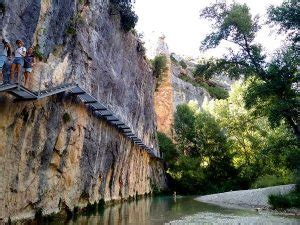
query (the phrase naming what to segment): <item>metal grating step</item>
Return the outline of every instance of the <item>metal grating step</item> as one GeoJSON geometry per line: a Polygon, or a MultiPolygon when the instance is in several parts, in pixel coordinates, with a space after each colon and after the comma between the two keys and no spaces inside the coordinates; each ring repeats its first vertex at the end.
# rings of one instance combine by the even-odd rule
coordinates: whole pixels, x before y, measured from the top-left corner
{"type": "Polygon", "coordinates": [[[4,84],[0,85],[0,92],[1,92],[7,91],[15,88],[18,86],[15,84],[4,84]]]}

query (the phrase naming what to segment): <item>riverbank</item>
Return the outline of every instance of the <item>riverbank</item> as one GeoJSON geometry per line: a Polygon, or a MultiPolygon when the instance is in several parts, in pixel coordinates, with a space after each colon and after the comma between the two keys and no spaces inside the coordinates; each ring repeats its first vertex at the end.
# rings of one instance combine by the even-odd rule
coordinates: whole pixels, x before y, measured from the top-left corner
{"type": "Polygon", "coordinates": [[[294,183],[289,185],[283,185],[271,187],[263,188],[248,190],[233,191],[222,193],[207,195],[195,198],[196,200],[207,203],[210,203],[226,207],[239,208],[265,209],[270,209],[270,205],[268,203],[268,196],[272,194],[285,194],[295,189],[294,183]]]}

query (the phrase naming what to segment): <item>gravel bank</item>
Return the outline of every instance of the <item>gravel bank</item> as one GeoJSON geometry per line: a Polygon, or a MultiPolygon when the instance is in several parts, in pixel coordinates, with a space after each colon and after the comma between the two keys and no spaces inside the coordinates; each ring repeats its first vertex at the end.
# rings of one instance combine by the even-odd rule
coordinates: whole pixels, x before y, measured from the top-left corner
{"type": "Polygon", "coordinates": [[[270,206],[268,203],[268,196],[272,194],[284,194],[289,192],[295,188],[294,184],[289,185],[283,185],[271,187],[248,190],[234,191],[228,192],[209,195],[198,197],[195,199],[202,202],[211,203],[227,207],[242,208],[269,208],[270,206]]]}

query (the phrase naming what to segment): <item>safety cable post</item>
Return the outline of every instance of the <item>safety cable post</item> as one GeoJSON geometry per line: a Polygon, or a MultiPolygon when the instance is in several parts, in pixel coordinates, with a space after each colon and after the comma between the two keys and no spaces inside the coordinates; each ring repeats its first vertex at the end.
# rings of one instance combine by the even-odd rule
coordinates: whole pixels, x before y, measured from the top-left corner
{"type": "Polygon", "coordinates": [[[38,91],[38,98],[40,96],[41,90],[41,84],[42,82],[41,75],[40,73],[39,79],[39,83],[38,86],[39,84],[38,91]]]}

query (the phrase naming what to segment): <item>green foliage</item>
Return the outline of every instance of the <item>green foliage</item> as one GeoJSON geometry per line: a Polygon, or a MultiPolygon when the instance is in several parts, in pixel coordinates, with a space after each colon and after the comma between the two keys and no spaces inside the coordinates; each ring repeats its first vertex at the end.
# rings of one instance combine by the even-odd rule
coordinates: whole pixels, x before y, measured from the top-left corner
{"type": "Polygon", "coordinates": [[[173,142],[168,136],[163,133],[159,132],[157,133],[159,146],[161,152],[162,152],[164,156],[164,160],[165,160],[168,162],[170,162],[174,160],[178,155],[175,144],[173,142]]]}
{"type": "Polygon", "coordinates": [[[294,179],[292,175],[293,174],[288,174],[288,175],[280,177],[273,175],[264,175],[258,178],[251,186],[251,188],[257,189],[255,188],[261,188],[273,186],[288,184],[294,183],[294,179]]]}
{"type": "Polygon", "coordinates": [[[215,116],[221,127],[226,130],[226,135],[230,144],[231,151],[234,155],[234,163],[236,168],[240,171],[239,174],[240,178],[244,180],[246,184],[250,184],[259,177],[265,175],[272,174],[279,177],[288,177],[291,171],[295,169],[291,164],[289,160],[291,152],[295,152],[298,149],[296,140],[285,124],[282,124],[278,127],[274,129],[271,128],[266,117],[256,117],[252,110],[246,110],[243,95],[248,89],[247,83],[242,86],[238,84],[234,85],[232,90],[228,99],[215,101],[207,106],[207,110],[215,116]]]}
{"type": "Polygon", "coordinates": [[[175,64],[179,63],[178,62],[174,56],[174,53],[171,53],[170,57],[171,61],[175,64]]]}
{"type": "MultiPolygon", "coordinates": [[[[300,152],[295,138],[284,122],[275,128],[271,128],[266,117],[256,117],[253,113],[254,110],[249,110],[245,108],[244,95],[248,88],[249,82],[243,85],[236,83],[233,87],[228,98],[221,100],[215,100],[203,105],[203,109],[200,110],[196,102],[192,102],[178,106],[174,118],[174,135],[177,151],[170,151],[167,160],[169,166],[167,171],[172,179],[173,188],[181,193],[210,193],[250,187],[256,188],[290,183],[294,182],[294,177],[292,173],[297,170],[299,162],[300,152]]],[[[172,140],[164,140],[164,146],[173,146],[172,140]]],[[[169,147],[163,147],[166,149],[172,149],[169,147]]]]}
{"type": "Polygon", "coordinates": [[[226,99],[229,95],[228,91],[225,89],[221,87],[216,86],[212,86],[208,85],[205,81],[197,80],[197,81],[187,76],[180,76],[179,78],[185,81],[191,83],[193,86],[197,87],[201,87],[205,89],[209,92],[210,96],[216,99],[226,99]]]}
{"type": "Polygon", "coordinates": [[[228,98],[229,94],[227,90],[221,87],[215,86],[216,87],[205,85],[203,85],[207,90],[212,97],[216,99],[224,99],[228,98]]]}
{"type": "Polygon", "coordinates": [[[162,81],[163,77],[163,73],[167,70],[167,59],[165,55],[158,55],[160,56],[156,56],[151,62],[152,67],[153,71],[153,75],[157,78],[156,84],[156,88],[158,88],[158,87],[162,81]]]}
{"type": "Polygon", "coordinates": [[[77,14],[73,17],[72,17],[68,23],[67,28],[66,26],[65,34],[70,36],[74,36],[76,34],[77,30],[77,28],[78,24],[82,24],[83,23],[83,19],[81,15],[79,14],[77,14]]]}
{"type": "Polygon", "coordinates": [[[35,220],[41,220],[43,217],[43,209],[41,208],[37,208],[36,212],[35,213],[35,220]]]}
{"type": "Polygon", "coordinates": [[[157,79],[163,72],[165,72],[167,69],[167,59],[165,55],[161,55],[157,56],[152,60],[151,65],[152,63],[153,73],[157,79]]]}
{"type": "Polygon", "coordinates": [[[212,75],[214,74],[205,72],[207,71],[209,67],[209,63],[205,64],[197,64],[194,71],[193,70],[193,74],[195,78],[203,81],[206,80],[210,80],[208,79],[212,78],[212,75]]]}
{"type": "MultiPolygon", "coordinates": [[[[244,75],[246,79],[255,76],[256,78],[249,87],[248,93],[245,94],[246,106],[248,109],[252,108],[256,109],[256,115],[267,116],[272,127],[279,126],[283,120],[293,129],[295,135],[300,138],[299,128],[297,125],[297,109],[299,106],[299,100],[296,91],[292,87],[293,83],[298,82],[300,77],[297,68],[297,63],[300,59],[295,48],[286,48],[274,56],[270,63],[266,61],[266,56],[262,54],[262,47],[254,41],[256,33],[259,29],[257,18],[252,18],[248,8],[244,3],[243,5],[235,3],[227,7],[226,4],[215,4],[202,10],[201,16],[213,21],[214,31],[204,39],[202,47],[204,50],[218,46],[222,40],[226,40],[235,43],[237,47],[238,51],[230,51],[229,54],[220,59],[202,63],[202,76],[221,73],[234,77],[244,75]]],[[[274,8],[270,10],[273,16],[272,18],[280,12],[284,15],[287,23],[294,24],[294,17],[290,18],[287,14],[287,10],[281,10],[274,8]]],[[[283,29],[287,29],[286,25],[282,25],[283,29]]],[[[287,4],[281,7],[287,7],[287,4]]],[[[290,28],[295,27],[292,24],[290,28]]]]}
{"type": "Polygon", "coordinates": [[[179,63],[182,68],[185,69],[187,68],[187,65],[185,61],[183,60],[182,59],[179,63]]]}
{"type": "Polygon", "coordinates": [[[294,207],[296,208],[300,208],[300,193],[296,191],[294,191],[285,195],[270,195],[268,200],[269,204],[274,208],[272,209],[281,209],[294,207]]]}
{"type": "Polygon", "coordinates": [[[285,0],[282,4],[282,5],[276,7],[272,6],[269,7],[268,12],[269,22],[275,24],[279,24],[280,26],[280,32],[289,32],[289,37],[292,41],[296,43],[296,42],[300,41],[299,34],[300,36],[299,30],[300,32],[300,17],[299,0],[285,0]]]}
{"type": "Polygon", "coordinates": [[[233,187],[233,179],[236,175],[236,171],[232,164],[232,156],[229,151],[227,140],[225,134],[213,116],[204,111],[198,111],[196,103],[179,105],[175,114],[174,123],[175,138],[179,155],[176,159],[176,162],[171,164],[168,172],[176,184],[176,189],[182,193],[204,193],[218,191],[223,191],[233,187]]]}
{"type": "Polygon", "coordinates": [[[113,7],[112,11],[118,11],[120,15],[121,19],[121,25],[124,31],[127,32],[128,32],[134,28],[138,20],[138,17],[133,10],[132,1],[128,0],[111,0],[112,5],[113,7]]]}
{"type": "Polygon", "coordinates": [[[42,52],[40,50],[39,45],[37,45],[33,47],[33,55],[38,59],[41,61],[43,60],[44,56],[42,52]]]}
{"type": "Polygon", "coordinates": [[[228,7],[223,3],[216,3],[211,6],[207,7],[202,11],[200,16],[208,19],[214,22],[213,27],[215,31],[206,37],[202,43],[202,48],[207,49],[212,48],[218,46],[223,39],[230,40],[236,43],[244,44],[245,37],[250,41],[254,40],[255,33],[258,29],[257,19],[252,19],[249,8],[246,4],[240,4],[234,3],[228,7]]]}
{"type": "Polygon", "coordinates": [[[299,81],[299,73],[297,70],[297,66],[299,59],[294,51],[290,49],[287,49],[277,54],[277,56],[269,65],[266,77],[264,78],[253,79],[248,88],[248,90],[245,94],[245,102],[247,108],[254,108],[256,114],[267,116],[270,122],[273,127],[278,126],[284,118],[290,126],[297,130],[295,121],[297,120],[298,114],[297,110],[299,106],[299,100],[296,91],[291,88],[293,83],[299,81]]]}
{"type": "Polygon", "coordinates": [[[64,113],[63,118],[63,122],[66,123],[70,122],[71,121],[71,117],[69,113],[64,113]]]}

